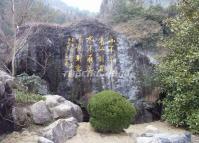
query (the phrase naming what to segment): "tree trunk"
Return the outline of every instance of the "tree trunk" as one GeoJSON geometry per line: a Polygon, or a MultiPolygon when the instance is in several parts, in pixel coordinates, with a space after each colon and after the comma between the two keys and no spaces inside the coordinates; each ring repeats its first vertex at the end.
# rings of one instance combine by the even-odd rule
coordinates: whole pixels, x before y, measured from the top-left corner
{"type": "Polygon", "coordinates": [[[12,76],[15,76],[15,62],[16,48],[16,34],[15,19],[15,0],[11,0],[12,6],[12,23],[13,35],[13,39],[12,52],[13,50],[12,55],[12,76]]]}

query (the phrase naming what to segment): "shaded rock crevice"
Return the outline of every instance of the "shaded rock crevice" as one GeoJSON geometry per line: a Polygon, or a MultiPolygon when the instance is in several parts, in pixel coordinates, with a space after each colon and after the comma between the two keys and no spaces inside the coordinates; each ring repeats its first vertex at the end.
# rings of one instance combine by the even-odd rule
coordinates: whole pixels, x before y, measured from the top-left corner
{"type": "Polygon", "coordinates": [[[9,75],[6,73],[2,71],[0,71],[0,135],[5,133],[10,132],[14,130],[14,122],[12,114],[12,110],[14,105],[15,105],[15,96],[12,89],[13,83],[13,78],[9,75]]]}

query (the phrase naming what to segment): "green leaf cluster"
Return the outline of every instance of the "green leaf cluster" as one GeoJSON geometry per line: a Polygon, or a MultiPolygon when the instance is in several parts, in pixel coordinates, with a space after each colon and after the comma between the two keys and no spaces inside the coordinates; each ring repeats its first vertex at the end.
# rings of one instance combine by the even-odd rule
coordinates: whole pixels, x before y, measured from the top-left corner
{"type": "Polygon", "coordinates": [[[178,126],[182,126],[199,131],[199,128],[196,129],[193,125],[194,123],[198,128],[199,98],[199,24],[197,20],[199,19],[199,12],[198,14],[199,6],[199,0],[183,0],[179,7],[180,13],[176,18],[168,20],[168,24],[171,29],[173,33],[171,37],[165,41],[165,47],[169,47],[169,54],[163,58],[157,68],[158,75],[162,88],[166,91],[167,95],[163,103],[164,107],[164,113],[163,118],[170,123],[178,126]]]}
{"type": "Polygon", "coordinates": [[[42,100],[45,100],[45,97],[40,95],[24,91],[21,91],[17,90],[16,93],[16,102],[19,104],[28,104],[35,103],[42,100]]]}

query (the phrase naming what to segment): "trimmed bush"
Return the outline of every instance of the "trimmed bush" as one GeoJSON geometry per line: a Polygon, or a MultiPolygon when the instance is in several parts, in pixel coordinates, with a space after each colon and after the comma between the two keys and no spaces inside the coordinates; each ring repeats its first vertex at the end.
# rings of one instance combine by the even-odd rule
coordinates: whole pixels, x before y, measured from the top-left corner
{"type": "Polygon", "coordinates": [[[90,116],[90,122],[92,126],[96,131],[101,132],[110,132],[117,133],[123,131],[123,129],[128,128],[134,117],[135,117],[136,111],[135,107],[123,97],[118,93],[108,90],[99,93],[92,97],[88,105],[88,109],[90,116]]]}

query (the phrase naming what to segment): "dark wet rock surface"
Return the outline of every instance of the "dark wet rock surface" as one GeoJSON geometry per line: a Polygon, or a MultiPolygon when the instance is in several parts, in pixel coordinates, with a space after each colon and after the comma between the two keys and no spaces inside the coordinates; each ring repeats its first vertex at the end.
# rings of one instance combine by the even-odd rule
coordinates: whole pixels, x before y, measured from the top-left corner
{"type": "Polygon", "coordinates": [[[151,94],[154,88],[153,86],[147,86],[143,77],[150,77],[150,75],[153,70],[153,66],[148,58],[144,55],[138,52],[132,45],[130,46],[129,42],[125,36],[113,31],[111,28],[97,21],[81,21],[80,23],[72,25],[68,27],[64,27],[41,24],[27,25],[19,28],[17,36],[17,42],[20,47],[17,52],[16,61],[16,70],[18,75],[24,72],[30,75],[36,74],[48,82],[50,90],[53,93],[59,94],[76,103],[85,107],[88,99],[95,93],[107,89],[111,89],[119,92],[134,103],[143,116],[142,118],[146,118],[150,117],[149,120],[153,120],[153,115],[151,112],[155,106],[151,107],[152,109],[148,110],[145,105],[152,101],[145,101],[145,97],[151,94]],[[78,76],[86,71],[86,76],[78,76]],[[110,76],[111,73],[113,75],[114,72],[114,76],[110,76]],[[83,72],[79,72],[80,69],[83,72]]]}
{"type": "Polygon", "coordinates": [[[15,103],[15,96],[12,89],[13,82],[13,78],[11,76],[4,72],[0,70],[0,135],[14,130],[14,123],[12,115],[12,109],[15,103]]]}

